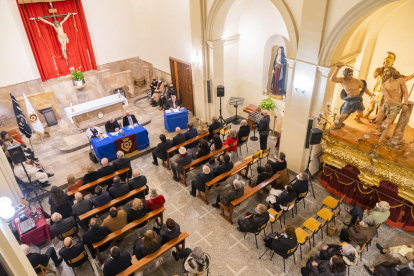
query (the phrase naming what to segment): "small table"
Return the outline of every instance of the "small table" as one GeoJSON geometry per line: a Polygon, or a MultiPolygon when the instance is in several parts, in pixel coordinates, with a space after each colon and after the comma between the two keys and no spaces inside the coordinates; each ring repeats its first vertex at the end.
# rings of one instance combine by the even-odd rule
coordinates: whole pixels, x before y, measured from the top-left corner
{"type": "MultiPolygon", "coordinates": [[[[50,218],[50,216],[46,213],[41,210],[39,206],[36,209],[38,213],[42,213],[40,218],[35,218],[36,226],[36,228],[22,235],[21,236],[20,231],[18,225],[20,222],[19,217],[15,218],[14,222],[20,237],[21,243],[24,244],[36,244],[34,245],[40,244],[47,240],[52,240],[54,239],[54,235],[50,232],[50,226],[46,223],[46,218],[50,218]]],[[[30,210],[26,212],[27,216],[30,217],[30,213],[34,210],[30,210]]]]}
{"type": "Polygon", "coordinates": [[[180,110],[174,109],[176,110],[168,110],[164,111],[164,121],[165,129],[169,132],[174,132],[176,128],[176,127],[180,127],[181,129],[185,129],[187,128],[188,118],[188,110],[184,109],[185,110],[178,109],[180,110]]]}

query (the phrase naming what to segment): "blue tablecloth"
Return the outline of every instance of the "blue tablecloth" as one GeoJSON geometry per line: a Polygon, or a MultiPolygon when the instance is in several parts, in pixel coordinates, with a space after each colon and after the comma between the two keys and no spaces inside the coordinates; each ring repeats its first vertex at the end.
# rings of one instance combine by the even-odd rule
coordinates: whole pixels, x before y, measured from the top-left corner
{"type": "Polygon", "coordinates": [[[180,127],[181,129],[185,129],[187,128],[188,118],[188,110],[184,109],[186,110],[179,110],[179,112],[175,112],[167,113],[164,110],[164,119],[165,129],[169,132],[174,132],[176,128],[176,127],[180,127]]]}
{"type": "MultiPolygon", "coordinates": [[[[120,138],[125,137],[119,133],[118,136],[113,136],[107,132],[108,137],[101,140],[96,137],[91,139],[91,143],[96,155],[99,160],[102,160],[102,158],[108,158],[108,162],[117,159],[116,153],[116,149],[114,141],[120,138]]],[[[132,129],[128,129],[128,127],[122,128],[126,135],[127,136],[134,133],[136,134],[137,149],[140,150],[147,148],[150,144],[148,136],[148,132],[145,128],[138,124],[138,126],[132,129]]]]}

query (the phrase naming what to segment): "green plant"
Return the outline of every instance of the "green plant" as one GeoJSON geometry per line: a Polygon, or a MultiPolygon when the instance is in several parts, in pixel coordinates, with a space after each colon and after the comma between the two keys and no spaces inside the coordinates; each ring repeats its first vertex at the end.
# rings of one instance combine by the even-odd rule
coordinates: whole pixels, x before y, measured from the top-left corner
{"type": "Polygon", "coordinates": [[[77,69],[75,71],[71,71],[71,75],[73,80],[78,81],[80,81],[84,79],[83,72],[82,72],[77,69]]]}
{"type": "Polygon", "coordinates": [[[267,99],[263,99],[259,105],[260,108],[264,110],[272,111],[276,108],[277,110],[277,108],[274,101],[269,97],[265,98],[267,99]]]}

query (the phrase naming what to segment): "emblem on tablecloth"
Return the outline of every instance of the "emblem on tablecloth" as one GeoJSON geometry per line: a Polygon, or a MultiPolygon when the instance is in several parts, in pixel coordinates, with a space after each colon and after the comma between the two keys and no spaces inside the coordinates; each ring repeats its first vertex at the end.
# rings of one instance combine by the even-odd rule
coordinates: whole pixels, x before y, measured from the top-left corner
{"type": "Polygon", "coordinates": [[[122,141],[123,141],[121,145],[122,150],[126,151],[124,152],[129,152],[129,151],[132,146],[132,142],[129,137],[122,139],[122,141]]]}
{"type": "Polygon", "coordinates": [[[125,153],[123,154],[129,154],[134,152],[137,151],[137,141],[136,134],[134,133],[127,136],[114,140],[116,151],[121,151],[125,153]]]}

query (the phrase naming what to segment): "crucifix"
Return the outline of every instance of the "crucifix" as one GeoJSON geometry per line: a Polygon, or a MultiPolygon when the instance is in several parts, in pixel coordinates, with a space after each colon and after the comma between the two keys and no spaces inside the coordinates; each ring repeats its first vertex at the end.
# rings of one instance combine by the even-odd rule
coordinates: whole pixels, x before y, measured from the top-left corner
{"type": "Polygon", "coordinates": [[[54,9],[52,2],[49,3],[50,7],[49,12],[53,15],[47,16],[30,18],[29,20],[39,20],[45,23],[50,25],[54,28],[57,33],[58,39],[61,45],[62,54],[66,61],[67,66],[69,66],[68,63],[68,57],[66,49],[67,49],[67,43],[69,43],[68,35],[64,32],[62,24],[72,15],[76,15],[76,13],[58,14],[56,14],[57,10],[58,9],[54,9]],[[64,17],[64,19],[60,22],[56,19],[59,17],[64,17]],[[44,19],[48,19],[49,18],[53,18],[53,23],[50,22],[44,19]]]}

